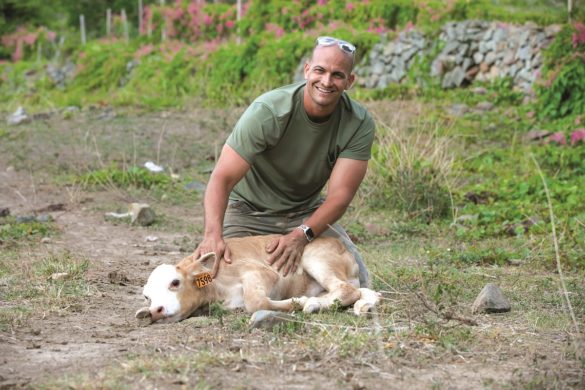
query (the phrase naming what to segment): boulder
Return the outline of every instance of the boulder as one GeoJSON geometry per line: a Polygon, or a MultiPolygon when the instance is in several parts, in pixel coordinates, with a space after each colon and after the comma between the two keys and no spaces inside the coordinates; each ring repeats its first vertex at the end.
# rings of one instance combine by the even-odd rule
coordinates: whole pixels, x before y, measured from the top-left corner
{"type": "Polygon", "coordinates": [[[476,314],[481,313],[497,313],[508,312],[511,310],[511,306],[507,299],[504,296],[500,288],[496,284],[488,283],[481,291],[475,300],[472,306],[472,313],[476,314]]]}
{"type": "Polygon", "coordinates": [[[156,217],[154,212],[148,204],[138,203],[132,203],[130,206],[129,211],[131,215],[131,223],[143,226],[148,226],[154,223],[156,217]]]}

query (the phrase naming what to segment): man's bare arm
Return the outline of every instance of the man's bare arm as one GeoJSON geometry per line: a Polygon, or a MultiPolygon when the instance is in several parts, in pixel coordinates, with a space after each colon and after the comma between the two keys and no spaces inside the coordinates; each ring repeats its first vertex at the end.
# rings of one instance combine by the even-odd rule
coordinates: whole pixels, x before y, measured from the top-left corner
{"type": "MultiPolygon", "coordinates": [[[[335,223],[344,213],[355,195],[366,173],[368,161],[339,158],[335,165],[328,184],[327,196],[324,202],[305,222],[317,236],[326,231],[329,225],[335,223]]],[[[271,255],[267,261],[278,269],[284,268],[284,275],[297,270],[304,247],[308,243],[301,229],[295,229],[290,233],[273,242],[266,248],[271,255]]]]}
{"type": "Polygon", "coordinates": [[[219,159],[212,173],[205,192],[204,201],[204,234],[203,239],[195,251],[195,256],[198,257],[206,253],[215,252],[217,257],[214,265],[213,276],[216,274],[222,257],[228,262],[231,262],[229,250],[226,246],[223,237],[223,222],[230,192],[251,167],[236,151],[226,144],[223,148],[219,159]]]}

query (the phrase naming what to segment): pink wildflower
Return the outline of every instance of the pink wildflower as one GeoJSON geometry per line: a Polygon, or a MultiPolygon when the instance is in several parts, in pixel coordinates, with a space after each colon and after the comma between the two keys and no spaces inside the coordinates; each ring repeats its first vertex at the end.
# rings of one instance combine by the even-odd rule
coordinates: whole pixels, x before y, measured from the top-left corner
{"type": "Polygon", "coordinates": [[[224,28],[223,24],[217,24],[216,27],[216,31],[219,35],[220,34],[223,32],[223,28],[224,28]]]}
{"type": "Polygon", "coordinates": [[[577,22],[576,24],[575,22],[575,29],[577,30],[572,36],[572,43],[574,48],[575,48],[579,45],[585,43],[585,25],[581,23],[577,22]]]}
{"type": "Polygon", "coordinates": [[[578,129],[572,132],[571,137],[571,145],[574,145],[585,140],[585,128],[581,128],[583,129],[578,129]]]}
{"type": "Polygon", "coordinates": [[[149,54],[153,51],[154,47],[154,46],[149,44],[144,46],[143,46],[137,50],[134,54],[135,59],[136,58],[139,59],[149,54]]]}
{"type": "Polygon", "coordinates": [[[37,38],[37,34],[35,33],[28,33],[30,34],[25,34],[22,38],[22,39],[27,45],[32,46],[35,42],[37,38]]]}
{"type": "Polygon", "coordinates": [[[413,25],[412,21],[408,21],[404,29],[404,31],[409,31],[413,29],[414,29],[414,23],[413,25]]]}
{"type": "Polygon", "coordinates": [[[203,21],[206,26],[210,26],[213,22],[213,20],[211,16],[207,14],[204,14],[203,19],[203,21]]]}
{"type": "Polygon", "coordinates": [[[47,31],[47,38],[50,42],[54,42],[56,37],[56,33],[52,31],[47,31]]]}
{"type": "Polygon", "coordinates": [[[346,6],[346,10],[351,11],[355,8],[354,4],[350,2],[351,3],[347,3],[346,6]]]}
{"type": "Polygon", "coordinates": [[[265,29],[270,32],[274,33],[277,38],[279,38],[283,36],[285,31],[284,30],[284,29],[277,24],[272,23],[268,23],[265,25],[265,29]]]}
{"type": "Polygon", "coordinates": [[[318,0],[317,3],[317,5],[322,6],[326,5],[327,4],[327,0],[318,0]]]}
{"type": "Polygon", "coordinates": [[[548,142],[554,142],[558,144],[559,145],[566,145],[566,138],[564,133],[562,132],[557,132],[553,134],[548,138],[548,142]]]}
{"type": "Polygon", "coordinates": [[[227,20],[229,21],[226,21],[225,26],[229,29],[233,28],[235,26],[235,22],[231,20],[227,20]]]}

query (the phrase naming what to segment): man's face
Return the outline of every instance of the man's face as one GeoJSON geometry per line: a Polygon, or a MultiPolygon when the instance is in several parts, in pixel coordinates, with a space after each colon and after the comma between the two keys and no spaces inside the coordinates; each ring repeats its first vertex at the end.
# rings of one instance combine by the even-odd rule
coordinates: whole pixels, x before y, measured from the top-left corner
{"type": "Polygon", "coordinates": [[[310,97],[310,101],[305,100],[305,105],[309,104],[311,107],[304,107],[309,111],[314,111],[310,108],[314,107],[319,110],[329,110],[333,111],[343,92],[351,86],[354,80],[355,76],[351,73],[353,60],[351,56],[344,52],[336,45],[330,46],[320,46],[315,49],[311,60],[305,64],[305,78],[307,81],[307,91],[310,97]]]}

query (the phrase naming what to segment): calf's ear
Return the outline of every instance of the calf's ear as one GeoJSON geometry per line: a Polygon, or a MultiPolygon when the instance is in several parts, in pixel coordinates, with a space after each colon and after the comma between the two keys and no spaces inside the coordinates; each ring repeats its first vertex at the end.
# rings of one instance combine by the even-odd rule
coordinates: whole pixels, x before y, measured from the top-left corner
{"type": "Polygon", "coordinates": [[[197,258],[197,263],[198,263],[208,270],[212,270],[214,265],[214,263],[216,260],[216,256],[215,252],[210,252],[203,255],[198,259],[197,258]]]}

